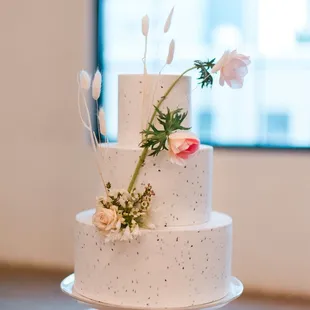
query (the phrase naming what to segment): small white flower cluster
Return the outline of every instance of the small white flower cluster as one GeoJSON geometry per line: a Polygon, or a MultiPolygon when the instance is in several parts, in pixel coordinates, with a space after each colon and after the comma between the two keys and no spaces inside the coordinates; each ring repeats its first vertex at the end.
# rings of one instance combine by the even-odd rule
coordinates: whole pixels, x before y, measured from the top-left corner
{"type": "Polygon", "coordinates": [[[93,217],[93,223],[97,228],[100,231],[104,234],[106,242],[121,240],[122,241],[128,241],[137,238],[141,233],[140,228],[154,229],[154,225],[148,223],[148,213],[150,208],[152,197],[154,193],[150,184],[146,186],[143,193],[139,193],[134,190],[130,193],[125,190],[111,190],[111,186],[108,182],[107,186],[108,188],[108,197],[98,197],[97,200],[96,211],[93,217]]]}

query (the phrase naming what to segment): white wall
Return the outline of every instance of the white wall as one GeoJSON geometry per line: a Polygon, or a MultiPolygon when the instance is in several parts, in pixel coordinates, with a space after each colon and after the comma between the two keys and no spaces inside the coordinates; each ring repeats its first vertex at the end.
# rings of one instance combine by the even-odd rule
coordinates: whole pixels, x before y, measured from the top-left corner
{"type": "Polygon", "coordinates": [[[42,265],[60,265],[69,266],[72,260],[72,250],[74,214],[79,210],[91,207],[95,198],[96,182],[91,155],[83,138],[83,131],[77,114],[77,90],[76,75],[83,66],[89,66],[92,42],[90,22],[92,18],[90,4],[96,2],[88,0],[29,0],[25,1],[15,0],[2,0],[0,6],[0,54],[0,87],[1,91],[0,138],[0,260],[22,263],[34,263],[42,265]]]}
{"type": "Polygon", "coordinates": [[[234,218],[234,257],[233,266],[234,273],[244,281],[248,289],[257,289],[263,291],[273,291],[294,294],[302,294],[310,296],[310,227],[309,223],[310,213],[309,197],[310,193],[310,152],[298,153],[281,151],[277,152],[259,151],[231,151],[219,150],[215,152],[214,197],[214,208],[228,213],[234,218]]]}
{"type": "MultiPolygon", "coordinates": [[[[82,138],[83,132],[76,111],[76,72],[87,63],[87,56],[91,54],[91,29],[87,26],[91,19],[89,5],[95,2],[88,0],[26,0],[2,0],[0,6],[1,69],[0,80],[1,89],[0,138],[1,146],[0,177],[0,261],[6,262],[70,268],[73,260],[72,252],[74,215],[79,210],[92,207],[97,187],[97,176],[90,152],[82,138]]],[[[310,231],[309,219],[310,167],[310,157],[308,153],[233,151],[217,150],[215,154],[214,197],[214,208],[231,214],[234,219],[234,273],[243,280],[247,288],[267,291],[286,292],[310,295],[310,248],[308,238],[310,231]]]]}

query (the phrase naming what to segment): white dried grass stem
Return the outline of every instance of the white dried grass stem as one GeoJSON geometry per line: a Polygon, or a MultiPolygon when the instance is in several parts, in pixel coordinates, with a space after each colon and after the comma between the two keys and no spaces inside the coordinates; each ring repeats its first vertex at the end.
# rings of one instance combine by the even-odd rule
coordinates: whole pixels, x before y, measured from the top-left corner
{"type": "Polygon", "coordinates": [[[160,71],[159,70],[159,74],[162,74],[162,72],[165,68],[167,65],[168,64],[164,64],[160,71]]]}
{"type": "MultiPolygon", "coordinates": [[[[105,159],[108,153],[108,147],[102,148],[104,147],[100,147],[101,143],[99,142],[98,141],[96,135],[95,136],[93,131],[93,136],[96,143],[97,150],[99,150],[99,152],[103,160],[105,159]]],[[[105,135],[105,142],[107,145],[108,146],[109,141],[107,137],[105,135]]],[[[106,189],[106,186],[105,187],[106,189]]]]}
{"type": "Polygon", "coordinates": [[[92,96],[94,100],[98,100],[100,96],[101,92],[102,76],[99,70],[97,69],[92,82],[92,96]]]}
{"type": "Polygon", "coordinates": [[[164,33],[167,33],[169,30],[171,26],[173,14],[174,12],[174,6],[171,10],[169,15],[168,16],[164,26],[164,33]]]}
{"type": "Polygon", "coordinates": [[[143,59],[144,71],[144,75],[148,74],[147,73],[147,65],[146,61],[147,57],[147,52],[148,48],[147,50],[148,44],[148,38],[146,35],[145,40],[145,44],[144,55],[143,59]]]}
{"type": "Polygon", "coordinates": [[[87,103],[84,93],[83,96],[84,107],[86,111],[87,116],[89,124],[89,126],[90,140],[94,151],[96,154],[97,149],[94,143],[93,136],[93,132],[92,127],[90,114],[87,103]]]}
{"type": "Polygon", "coordinates": [[[148,15],[144,15],[142,19],[142,34],[144,35],[145,39],[144,56],[142,60],[143,60],[144,70],[144,74],[147,74],[147,67],[146,63],[147,55],[148,35],[149,31],[149,19],[148,15]]]}
{"type": "MultiPolygon", "coordinates": [[[[145,109],[145,101],[147,89],[147,76],[146,65],[144,69],[143,84],[143,95],[142,100],[141,107],[140,107],[142,115],[145,109]]],[[[143,120],[143,118],[141,118],[141,132],[142,132],[143,128],[144,130],[146,120],[143,120]]],[[[141,133],[141,139],[143,139],[143,134],[141,133]]]]}
{"type": "Polygon", "coordinates": [[[80,97],[81,89],[79,84],[78,89],[78,102],[77,100],[78,108],[79,116],[81,121],[83,125],[87,130],[91,130],[92,129],[88,126],[83,118],[81,108],[80,97]]]}
{"type": "Polygon", "coordinates": [[[100,130],[99,115],[99,104],[97,99],[96,102],[96,109],[97,123],[98,123],[97,126],[98,135],[99,143],[101,143],[101,137],[100,130]]]}
{"type": "MultiPolygon", "coordinates": [[[[106,184],[104,180],[100,165],[100,162],[97,156],[97,151],[95,154],[97,166],[101,180],[105,189],[107,197],[109,195],[108,188],[107,190],[106,184]]],[[[96,150],[100,147],[97,139],[96,136],[95,132],[93,130],[92,134],[93,138],[92,140],[94,144],[94,146],[96,149],[96,150]]]]}
{"type": "Polygon", "coordinates": [[[175,48],[175,41],[176,40],[172,39],[169,46],[169,50],[166,62],[166,64],[169,64],[167,65],[171,64],[174,58],[175,48]]]}

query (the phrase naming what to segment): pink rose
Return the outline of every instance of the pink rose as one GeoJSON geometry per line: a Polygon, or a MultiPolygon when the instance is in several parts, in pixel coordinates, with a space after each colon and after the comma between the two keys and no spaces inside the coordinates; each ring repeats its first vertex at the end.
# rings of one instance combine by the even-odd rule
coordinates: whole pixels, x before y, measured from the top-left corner
{"type": "Polygon", "coordinates": [[[110,230],[118,228],[117,227],[118,217],[116,212],[115,209],[99,208],[98,207],[93,217],[93,224],[101,231],[109,232],[110,230]]]}
{"type": "Polygon", "coordinates": [[[200,142],[199,140],[193,133],[184,131],[179,131],[181,132],[176,132],[170,135],[168,139],[169,154],[171,162],[174,163],[181,165],[184,165],[186,159],[187,159],[199,149],[200,142]]]}
{"type": "Polygon", "coordinates": [[[214,66],[211,72],[214,73],[220,71],[220,78],[219,82],[222,87],[225,81],[232,89],[241,88],[243,86],[244,78],[248,72],[247,66],[251,63],[250,58],[241,54],[237,54],[237,50],[231,51],[233,52],[226,51],[220,59],[214,66]]]}

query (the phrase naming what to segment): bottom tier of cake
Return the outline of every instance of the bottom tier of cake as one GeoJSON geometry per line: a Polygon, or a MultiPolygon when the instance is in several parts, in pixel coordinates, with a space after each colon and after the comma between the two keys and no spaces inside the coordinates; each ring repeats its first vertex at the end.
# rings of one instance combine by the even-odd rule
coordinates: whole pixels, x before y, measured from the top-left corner
{"type": "Polygon", "coordinates": [[[232,223],[231,217],[213,211],[210,221],[206,224],[194,226],[172,227],[156,230],[144,230],[139,238],[130,242],[120,241],[113,243],[105,243],[101,235],[92,224],[93,209],[79,213],[76,218],[77,222],[75,246],[75,281],[74,288],[77,293],[94,300],[117,305],[121,305],[136,308],[156,308],[183,307],[211,302],[222,298],[229,292],[231,272],[232,223]]]}

